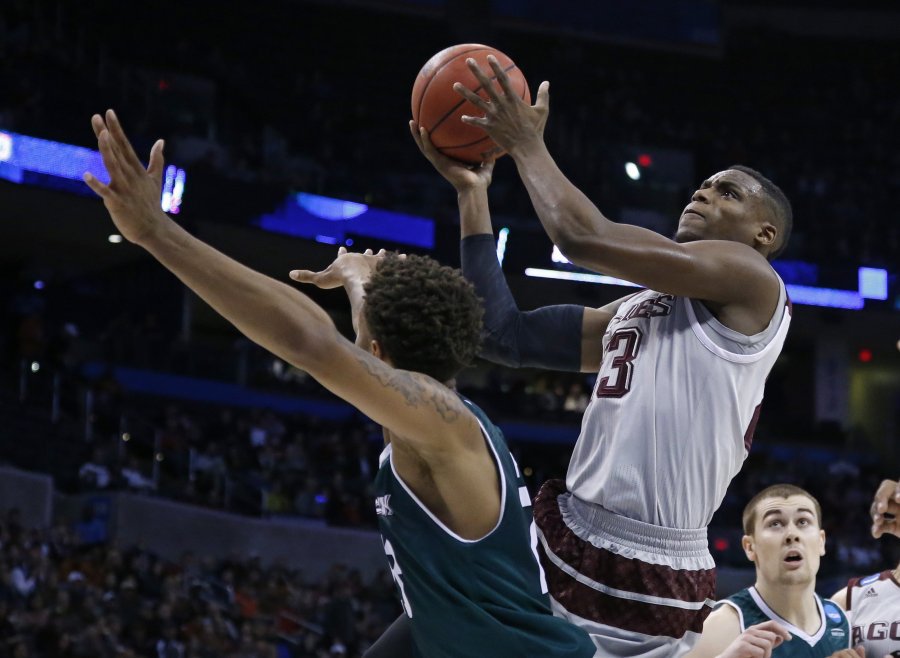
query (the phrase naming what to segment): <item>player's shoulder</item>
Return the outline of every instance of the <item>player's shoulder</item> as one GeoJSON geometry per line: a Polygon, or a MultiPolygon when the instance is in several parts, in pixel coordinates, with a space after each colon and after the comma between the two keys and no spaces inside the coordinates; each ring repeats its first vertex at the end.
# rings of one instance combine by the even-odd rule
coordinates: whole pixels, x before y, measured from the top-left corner
{"type": "Polygon", "coordinates": [[[700,638],[695,646],[685,658],[711,658],[718,655],[723,651],[743,632],[739,609],[726,599],[719,602],[716,607],[705,620],[700,638]]]}
{"type": "Polygon", "coordinates": [[[832,624],[841,624],[847,621],[847,618],[844,609],[835,601],[831,599],[820,597],[822,607],[826,620],[832,624]]]}
{"type": "Polygon", "coordinates": [[[885,580],[893,580],[893,575],[890,569],[865,576],[854,577],[849,580],[845,589],[847,591],[870,586],[885,580]]]}
{"type": "Polygon", "coordinates": [[[741,628],[741,617],[739,603],[730,597],[718,602],[704,624],[704,629],[706,629],[707,625],[719,627],[720,626],[741,628]]]}

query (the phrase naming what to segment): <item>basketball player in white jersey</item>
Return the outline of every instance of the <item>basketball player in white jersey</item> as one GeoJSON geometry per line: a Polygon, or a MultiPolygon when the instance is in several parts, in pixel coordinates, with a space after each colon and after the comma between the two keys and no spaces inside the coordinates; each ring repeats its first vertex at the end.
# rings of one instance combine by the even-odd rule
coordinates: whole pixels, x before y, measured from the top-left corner
{"type": "Polygon", "coordinates": [[[456,84],[457,91],[484,112],[484,118],[464,117],[465,122],[482,127],[513,158],[545,230],[566,257],[575,264],[640,284],[647,289],[598,310],[566,305],[519,313],[496,261],[485,185],[471,185],[456,166],[431,148],[424,130],[412,131],[424,153],[457,190],[462,217],[462,268],[485,301],[486,357],[502,363],[599,372],[565,482],[546,482],[534,502],[543,561],[555,612],[590,632],[602,656],[679,656],[689,650],[698,637],[715,593],[715,565],[708,551],[706,528],[749,450],[767,376],[783,345],[790,321],[790,307],[783,282],[768,262],[786,246],[792,222],[790,205],[780,189],[756,171],[739,165],[709,176],[693,194],[680,219],[674,241],[646,229],[609,221],[557,168],[542,139],[548,111],[548,83],[541,84],[534,107],[515,97],[499,64],[490,61],[499,88],[470,60],[470,67],[488,93],[487,101],[456,84]]]}
{"type": "MultiPolygon", "coordinates": [[[[832,599],[846,611],[851,621],[853,646],[863,646],[867,656],[878,658],[900,658],[900,563],[896,568],[861,578],[852,578],[846,587],[835,594],[832,599]]],[[[886,479],[879,488],[871,510],[873,518],[873,534],[876,538],[888,534],[900,537],[900,483],[886,479]]]]}

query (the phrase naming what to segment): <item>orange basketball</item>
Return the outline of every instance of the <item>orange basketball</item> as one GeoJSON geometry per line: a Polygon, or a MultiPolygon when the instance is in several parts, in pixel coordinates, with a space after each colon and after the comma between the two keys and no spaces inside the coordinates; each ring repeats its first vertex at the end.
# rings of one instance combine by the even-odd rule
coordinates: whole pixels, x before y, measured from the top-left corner
{"type": "Polygon", "coordinates": [[[419,72],[414,85],[411,100],[413,120],[428,131],[432,144],[444,155],[469,164],[477,164],[500,156],[505,153],[481,128],[463,123],[460,119],[462,115],[483,116],[483,112],[452,89],[453,84],[459,82],[485,99],[489,98],[487,91],[481,87],[477,79],[466,64],[467,58],[473,58],[490,77],[499,93],[503,93],[487,60],[489,53],[495,56],[509,77],[513,89],[527,103],[531,103],[531,95],[523,74],[507,55],[491,47],[478,44],[461,44],[444,49],[429,59],[419,72]]]}

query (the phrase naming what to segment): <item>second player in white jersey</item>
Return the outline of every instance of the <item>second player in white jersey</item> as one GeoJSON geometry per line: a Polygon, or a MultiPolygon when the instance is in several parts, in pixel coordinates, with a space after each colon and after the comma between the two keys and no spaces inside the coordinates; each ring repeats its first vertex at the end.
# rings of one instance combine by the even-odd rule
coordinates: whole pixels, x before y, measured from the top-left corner
{"type": "Polygon", "coordinates": [[[699,301],[647,290],[628,298],[619,307],[603,338],[604,358],[568,470],[566,488],[581,500],[595,503],[616,514],[666,528],[695,529],[706,527],[748,452],[761,405],[765,381],[784,344],[792,314],[782,283],[779,304],[767,328],[754,336],[745,336],[722,325],[699,301]]]}
{"type": "Polygon", "coordinates": [[[852,646],[863,645],[867,655],[879,657],[888,656],[900,658],[900,585],[894,572],[885,571],[863,578],[854,578],[848,584],[846,591],[846,610],[851,622],[852,646]]]}

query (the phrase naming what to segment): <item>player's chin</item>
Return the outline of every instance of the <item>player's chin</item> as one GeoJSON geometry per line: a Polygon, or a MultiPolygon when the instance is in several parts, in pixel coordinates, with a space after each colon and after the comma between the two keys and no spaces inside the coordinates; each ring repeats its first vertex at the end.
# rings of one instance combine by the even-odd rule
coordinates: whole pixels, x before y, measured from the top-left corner
{"type": "Polygon", "coordinates": [[[686,243],[704,239],[703,235],[693,227],[679,226],[677,229],[673,239],[677,243],[686,243]]]}

